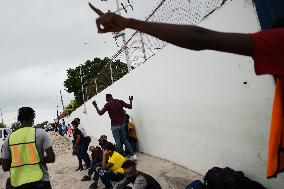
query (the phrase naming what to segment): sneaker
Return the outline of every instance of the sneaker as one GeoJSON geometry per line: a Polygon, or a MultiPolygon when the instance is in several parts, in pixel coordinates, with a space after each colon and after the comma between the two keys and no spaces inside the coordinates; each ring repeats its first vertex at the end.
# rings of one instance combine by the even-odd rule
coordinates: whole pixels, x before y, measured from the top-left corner
{"type": "Polygon", "coordinates": [[[91,184],[89,188],[90,189],[97,189],[98,187],[97,186],[97,182],[95,182],[91,184]]]}
{"type": "Polygon", "coordinates": [[[86,175],[80,180],[83,181],[90,181],[91,179],[91,177],[87,175],[86,175]]]}
{"type": "Polygon", "coordinates": [[[75,170],[77,171],[81,171],[85,169],[83,167],[79,167],[75,170]]]}
{"type": "Polygon", "coordinates": [[[131,160],[136,161],[137,160],[137,156],[135,154],[129,158],[131,158],[131,160]]]}

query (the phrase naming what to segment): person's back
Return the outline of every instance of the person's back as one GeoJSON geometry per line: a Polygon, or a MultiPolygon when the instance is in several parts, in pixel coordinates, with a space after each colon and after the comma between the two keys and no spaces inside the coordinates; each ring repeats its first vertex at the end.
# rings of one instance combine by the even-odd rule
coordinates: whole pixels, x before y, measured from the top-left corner
{"type": "Polygon", "coordinates": [[[116,99],[112,99],[112,100],[108,102],[105,106],[105,107],[108,112],[109,116],[111,120],[111,125],[119,125],[124,123],[124,114],[123,109],[125,102],[121,100],[116,99]]]}
{"type": "Polygon", "coordinates": [[[2,153],[3,159],[2,163],[2,167],[4,171],[10,171],[10,175],[11,185],[15,188],[37,188],[50,189],[51,187],[49,179],[48,169],[45,163],[53,163],[55,160],[55,156],[48,137],[47,133],[42,129],[38,129],[32,128],[32,124],[35,116],[34,110],[28,107],[24,107],[19,109],[18,121],[21,122],[21,127],[10,135],[8,137],[4,144],[2,153]]]}
{"type": "Polygon", "coordinates": [[[126,177],[115,185],[114,189],[122,189],[126,188],[128,184],[132,183],[133,185],[132,189],[162,189],[159,183],[151,176],[145,173],[136,170],[136,162],[130,160],[126,160],[122,165],[123,170],[124,168],[124,173],[126,177]]]}

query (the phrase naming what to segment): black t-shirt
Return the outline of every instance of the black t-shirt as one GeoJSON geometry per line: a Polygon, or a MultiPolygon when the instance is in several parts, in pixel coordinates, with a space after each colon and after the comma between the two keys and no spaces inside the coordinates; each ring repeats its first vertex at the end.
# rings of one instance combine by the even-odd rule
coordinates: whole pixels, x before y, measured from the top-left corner
{"type": "Polygon", "coordinates": [[[74,141],[76,145],[76,141],[78,140],[78,134],[80,137],[79,141],[77,145],[83,145],[84,136],[83,135],[81,131],[77,128],[75,128],[73,134],[74,141]]]}

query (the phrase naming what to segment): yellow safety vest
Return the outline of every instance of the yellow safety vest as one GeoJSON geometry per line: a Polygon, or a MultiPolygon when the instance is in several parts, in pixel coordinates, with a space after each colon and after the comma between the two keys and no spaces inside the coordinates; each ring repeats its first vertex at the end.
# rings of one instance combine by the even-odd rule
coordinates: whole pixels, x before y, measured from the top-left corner
{"type": "Polygon", "coordinates": [[[43,172],[39,164],[40,160],[39,154],[37,150],[35,142],[36,140],[36,132],[35,128],[29,127],[25,127],[20,129],[19,129],[11,134],[9,138],[9,145],[11,153],[11,161],[12,159],[10,170],[10,175],[11,183],[13,187],[17,187],[29,183],[36,182],[42,180],[43,176],[43,172]]]}

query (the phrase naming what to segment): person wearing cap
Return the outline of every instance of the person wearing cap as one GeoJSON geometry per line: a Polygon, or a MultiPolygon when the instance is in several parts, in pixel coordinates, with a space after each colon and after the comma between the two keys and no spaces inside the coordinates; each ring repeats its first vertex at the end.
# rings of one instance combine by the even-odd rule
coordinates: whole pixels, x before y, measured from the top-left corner
{"type": "Polygon", "coordinates": [[[124,173],[126,177],[121,181],[117,183],[114,187],[114,189],[123,189],[127,188],[127,185],[131,183],[133,184],[133,185],[132,189],[162,189],[159,183],[151,176],[145,173],[138,171],[137,171],[136,167],[137,163],[131,160],[126,160],[122,165],[123,170],[124,168],[124,173]]]}
{"type": "Polygon", "coordinates": [[[133,109],[132,108],[132,106],[133,96],[129,96],[130,104],[125,103],[123,100],[114,99],[111,94],[106,94],[106,100],[107,102],[102,110],[99,109],[97,105],[96,101],[93,101],[93,104],[97,112],[100,116],[104,114],[107,111],[111,120],[111,127],[112,133],[118,150],[121,155],[123,151],[122,147],[122,143],[124,144],[130,155],[132,159],[136,160],[137,158],[129,142],[126,137],[125,128],[124,112],[125,112],[123,108],[133,109]]]}
{"type": "Polygon", "coordinates": [[[83,181],[90,181],[91,179],[91,177],[98,167],[101,167],[102,163],[103,153],[102,149],[98,146],[94,147],[95,146],[91,146],[89,147],[89,151],[91,151],[91,153],[92,161],[89,169],[88,170],[88,175],[86,175],[80,180],[83,181]]]}
{"type": "Polygon", "coordinates": [[[112,183],[110,182],[113,181],[118,182],[124,179],[124,171],[121,166],[125,162],[125,158],[120,154],[117,152],[115,146],[110,142],[109,142],[104,145],[102,167],[97,169],[98,170],[95,174],[93,179],[94,183],[91,184],[90,189],[96,189],[99,180],[100,178],[103,184],[104,184],[106,189],[112,189],[113,187],[112,183]]]}

